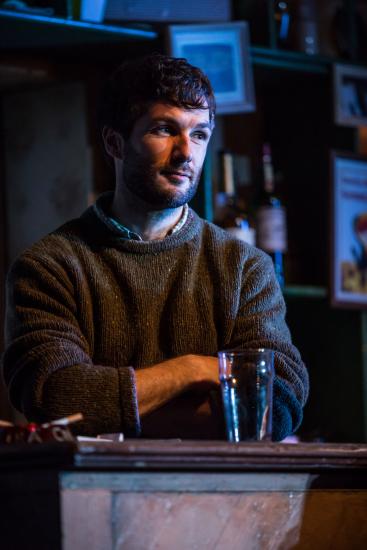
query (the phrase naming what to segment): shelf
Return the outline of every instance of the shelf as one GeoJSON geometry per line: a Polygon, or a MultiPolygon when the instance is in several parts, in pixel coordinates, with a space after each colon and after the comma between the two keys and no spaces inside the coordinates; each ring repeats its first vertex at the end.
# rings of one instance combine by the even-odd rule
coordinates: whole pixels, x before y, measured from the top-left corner
{"type": "Polygon", "coordinates": [[[357,65],[353,62],[345,59],[314,55],[311,55],[301,52],[282,50],[255,46],[251,46],[250,51],[251,59],[254,65],[265,66],[271,68],[283,69],[320,74],[325,74],[329,73],[331,66],[335,63],[343,63],[357,65]]]}
{"type": "Polygon", "coordinates": [[[0,49],[4,51],[22,48],[30,48],[53,47],[101,43],[106,42],[139,41],[151,41],[158,38],[158,33],[142,25],[138,27],[97,24],[83,21],[35,15],[0,9],[0,49]]]}
{"type": "Polygon", "coordinates": [[[287,285],[283,290],[283,293],[286,298],[313,298],[318,299],[323,298],[327,298],[328,294],[328,291],[326,287],[311,286],[287,285]]]}
{"type": "MultiPolygon", "coordinates": [[[[124,41],[152,41],[158,39],[159,33],[148,24],[113,25],[93,23],[77,20],[31,14],[8,10],[0,9],[0,50],[5,51],[15,50],[24,48],[33,49],[48,47],[54,47],[104,43],[120,43],[124,41]]],[[[328,73],[333,63],[339,62],[352,63],[346,60],[328,57],[309,55],[302,52],[296,52],[256,46],[250,46],[250,53],[253,65],[282,69],[323,74],[328,73]]]]}

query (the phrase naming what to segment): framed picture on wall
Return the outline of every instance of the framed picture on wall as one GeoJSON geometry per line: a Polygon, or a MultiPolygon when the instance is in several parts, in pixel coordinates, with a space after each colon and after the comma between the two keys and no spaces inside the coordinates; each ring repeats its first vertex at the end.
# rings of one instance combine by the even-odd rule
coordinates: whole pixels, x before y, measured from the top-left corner
{"type": "Polygon", "coordinates": [[[356,127],[357,126],[367,126],[367,68],[338,64],[334,65],[334,113],[335,123],[340,125],[356,127]]]}
{"type": "Polygon", "coordinates": [[[367,157],[338,152],[331,152],[331,232],[331,301],[333,305],[342,307],[367,308],[367,157]]]}
{"type": "Polygon", "coordinates": [[[252,66],[250,61],[248,24],[244,21],[219,24],[182,25],[172,25],[168,27],[168,49],[170,56],[186,58],[193,65],[199,67],[207,75],[211,82],[215,93],[218,114],[229,113],[250,112],[255,110],[255,99],[252,66]]]}

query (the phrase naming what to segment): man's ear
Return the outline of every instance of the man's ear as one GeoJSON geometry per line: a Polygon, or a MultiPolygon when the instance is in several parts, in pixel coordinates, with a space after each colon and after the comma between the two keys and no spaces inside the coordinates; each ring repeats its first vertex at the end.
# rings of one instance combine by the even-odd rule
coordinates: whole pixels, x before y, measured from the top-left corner
{"type": "Polygon", "coordinates": [[[121,134],[117,131],[108,126],[104,126],[102,132],[102,137],[107,154],[114,158],[123,159],[124,144],[124,140],[121,134]]]}

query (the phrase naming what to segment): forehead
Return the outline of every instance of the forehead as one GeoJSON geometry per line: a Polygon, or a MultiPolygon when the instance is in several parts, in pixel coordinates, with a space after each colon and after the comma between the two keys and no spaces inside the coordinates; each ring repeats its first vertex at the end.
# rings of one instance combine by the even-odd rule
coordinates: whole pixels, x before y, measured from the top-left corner
{"type": "Polygon", "coordinates": [[[209,124],[209,109],[204,108],[202,109],[185,109],[174,105],[157,102],[150,105],[146,113],[137,120],[137,124],[144,124],[152,121],[159,120],[163,121],[168,120],[172,122],[175,122],[180,125],[197,126],[195,125],[209,124]]]}

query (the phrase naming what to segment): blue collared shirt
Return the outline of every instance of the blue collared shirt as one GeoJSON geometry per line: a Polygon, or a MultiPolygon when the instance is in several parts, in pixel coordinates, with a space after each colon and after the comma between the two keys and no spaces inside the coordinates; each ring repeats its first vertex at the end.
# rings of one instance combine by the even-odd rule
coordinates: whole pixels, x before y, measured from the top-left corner
{"type": "MultiPolygon", "coordinates": [[[[107,214],[105,208],[106,200],[108,195],[112,197],[112,193],[108,192],[100,196],[94,205],[95,212],[102,221],[119,237],[123,239],[129,239],[143,241],[142,237],[137,233],[131,230],[107,214]]],[[[172,235],[181,229],[187,220],[188,214],[188,204],[185,204],[183,208],[182,216],[175,226],[169,230],[166,236],[172,235]]]]}

